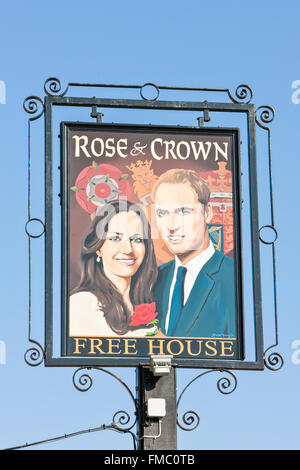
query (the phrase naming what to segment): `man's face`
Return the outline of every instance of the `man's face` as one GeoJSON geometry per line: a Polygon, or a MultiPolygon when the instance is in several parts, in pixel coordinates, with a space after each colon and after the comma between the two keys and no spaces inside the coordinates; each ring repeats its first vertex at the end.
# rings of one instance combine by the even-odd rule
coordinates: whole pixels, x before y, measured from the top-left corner
{"type": "Polygon", "coordinates": [[[210,221],[212,217],[212,209],[209,203],[206,208],[199,201],[196,193],[189,183],[162,183],[157,189],[155,197],[155,203],[156,219],[159,231],[170,252],[175,255],[189,255],[197,254],[207,248],[209,241],[207,225],[210,221]]]}

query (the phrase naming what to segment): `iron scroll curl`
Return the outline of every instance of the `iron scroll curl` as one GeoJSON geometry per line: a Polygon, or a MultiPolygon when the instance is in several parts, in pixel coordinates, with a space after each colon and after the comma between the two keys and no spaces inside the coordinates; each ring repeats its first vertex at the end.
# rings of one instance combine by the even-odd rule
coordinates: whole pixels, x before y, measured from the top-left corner
{"type": "MultiPolygon", "coordinates": [[[[180,395],[177,401],[177,411],[183,396],[187,390],[194,382],[202,377],[211,373],[219,372],[223,374],[229,374],[218,379],[217,383],[217,387],[218,391],[224,395],[228,395],[232,393],[236,390],[237,386],[237,380],[235,376],[231,371],[223,369],[218,370],[209,370],[202,373],[197,376],[190,381],[183,390],[180,395]]],[[[185,431],[192,431],[197,428],[200,423],[200,419],[199,415],[195,411],[189,410],[184,413],[182,417],[182,424],[177,418],[177,424],[179,428],[185,431]]]]}
{"type": "Polygon", "coordinates": [[[25,112],[31,115],[37,114],[35,115],[37,116],[32,116],[29,120],[29,121],[33,121],[39,119],[44,113],[45,107],[44,109],[44,104],[41,98],[37,96],[29,96],[24,100],[23,104],[23,108],[25,112]]]}
{"type": "Polygon", "coordinates": [[[274,120],[275,116],[275,109],[270,106],[264,105],[257,108],[255,113],[256,115],[256,122],[258,126],[265,130],[270,131],[269,127],[268,127],[263,124],[268,124],[272,122],[274,120]]]}
{"type": "Polygon", "coordinates": [[[250,86],[243,84],[241,84],[236,88],[235,93],[235,99],[232,95],[229,90],[227,90],[228,94],[228,95],[232,101],[233,102],[239,104],[241,103],[248,104],[250,103],[253,97],[253,91],[250,86]]]}
{"type": "Polygon", "coordinates": [[[274,347],[278,345],[275,345],[270,347],[265,351],[264,356],[264,363],[267,368],[272,371],[276,371],[280,370],[283,366],[284,365],[284,361],[283,356],[279,353],[275,351],[271,352],[268,352],[274,347]]]}
{"type": "Polygon", "coordinates": [[[124,432],[128,432],[136,425],[138,414],[138,409],[136,400],[128,386],[119,377],[108,370],[100,367],[81,367],[76,369],[73,375],[72,381],[74,386],[78,391],[83,392],[87,392],[91,388],[93,384],[93,380],[90,374],[82,371],[98,370],[105,373],[109,375],[119,382],[127,391],[133,403],[135,412],[135,418],[133,424],[128,425],[131,419],[130,414],[123,410],[120,410],[115,413],[113,417],[113,425],[116,429],[124,432]]]}
{"type": "Polygon", "coordinates": [[[55,77],[50,77],[45,81],[44,86],[44,91],[47,96],[57,96],[64,97],[67,92],[69,88],[69,85],[67,85],[66,89],[62,92],[61,93],[62,87],[61,83],[59,79],[55,77]]]}
{"type": "Polygon", "coordinates": [[[193,411],[194,410],[189,410],[184,413],[181,419],[182,419],[182,423],[181,424],[179,420],[177,420],[177,424],[179,428],[185,431],[192,431],[196,429],[199,426],[200,422],[200,417],[197,412],[193,411]]]}
{"type": "Polygon", "coordinates": [[[38,366],[44,361],[45,357],[45,352],[42,346],[37,341],[30,339],[29,338],[29,342],[33,343],[35,346],[30,348],[26,351],[24,355],[24,359],[27,365],[34,367],[38,366]]]}

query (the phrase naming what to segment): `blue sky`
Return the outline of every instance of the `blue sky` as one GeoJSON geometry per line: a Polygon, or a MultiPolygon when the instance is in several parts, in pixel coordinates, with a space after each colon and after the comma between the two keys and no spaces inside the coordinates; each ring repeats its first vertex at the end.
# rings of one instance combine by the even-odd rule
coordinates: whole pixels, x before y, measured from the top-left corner
{"type": "MultiPolygon", "coordinates": [[[[298,392],[300,367],[297,363],[297,351],[291,347],[300,338],[298,254],[299,212],[298,198],[300,105],[292,103],[292,83],[300,78],[298,49],[300,7],[298,2],[289,0],[285,2],[253,1],[245,7],[238,1],[217,1],[209,3],[197,0],[152,2],[136,1],[53,1],[47,6],[37,1],[13,1],[1,5],[0,49],[0,79],[6,84],[6,104],[0,104],[2,184],[2,208],[1,241],[2,251],[0,337],[6,348],[6,364],[0,364],[0,449],[110,423],[115,412],[121,409],[133,411],[126,393],[114,379],[100,372],[93,372],[94,385],[87,393],[80,393],[72,386],[73,369],[36,367],[32,368],[25,364],[23,356],[28,346],[28,242],[24,230],[27,217],[27,116],[23,109],[23,100],[30,95],[43,96],[43,84],[48,77],[59,77],[63,86],[70,82],[141,84],[151,82],[161,85],[236,89],[241,82],[250,85],[254,92],[253,102],[256,106],[269,105],[274,107],[277,115],[271,125],[275,220],[278,237],[276,244],[279,345],[277,349],[285,358],[285,366],[279,371],[237,372],[238,387],[233,394],[224,396],[218,392],[216,385],[219,374],[210,374],[194,383],[183,399],[182,410],[195,409],[201,416],[201,425],[193,432],[178,431],[178,449],[299,449],[299,411],[298,392]]],[[[132,438],[107,431],[37,447],[51,449],[132,449],[132,438]]],[[[43,218],[43,170],[42,119],[33,126],[33,159],[32,216],[43,218]]],[[[43,239],[35,243],[32,337],[43,342],[43,239]]],[[[274,338],[270,253],[263,248],[265,347],[271,345],[274,338]]],[[[265,134],[258,132],[258,167],[260,171],[260,225],[270,223],[268,198],[266,193],[267,177],[265,134]]],[[[179,392],[200,371],[180,370],[177,377],[179,392]]],[[[135,369],[117,369],[116,373],[135,391],[135,369]]],[[[127,119],[125,112],[116,118],[111,111],[104,111],[107,122],[127,119]]]]}

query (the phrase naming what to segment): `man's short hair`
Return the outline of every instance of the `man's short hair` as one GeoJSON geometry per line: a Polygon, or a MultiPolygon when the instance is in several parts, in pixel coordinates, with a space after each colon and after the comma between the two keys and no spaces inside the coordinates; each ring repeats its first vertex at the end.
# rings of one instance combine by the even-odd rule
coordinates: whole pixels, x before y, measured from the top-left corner
{"type": "Polygon", "coordinates": [[[171,169],[160,175],[153,188],[152,193],[154,200],[158,188],[161,184],[165,183],[176,184],[183,184],[188,183],[193,188],[197,195],[199,202],[206,206],[210,199],[210,190],[205,182],[196,171],[191,170],[179,169],[171,169]]]}

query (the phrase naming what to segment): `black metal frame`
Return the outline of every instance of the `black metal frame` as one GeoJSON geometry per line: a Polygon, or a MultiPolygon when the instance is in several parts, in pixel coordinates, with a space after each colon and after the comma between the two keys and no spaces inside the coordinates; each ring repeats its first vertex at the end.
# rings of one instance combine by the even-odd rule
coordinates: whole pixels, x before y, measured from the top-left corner
{"type": "MultiPolygon", "coordinates": [[[[273,120],[274,110],[266,105],[255,110],[255,105],[250,103],[253,95],[251,88],[246,85],[241,85],[236,89],[235,98],[228,89],[218,89],[157,86],[153,84],[137,85],[114,85],[69,83],[66,89],[62,92],[59,80],[55,78],[50,78],[45,83],[44,89],[46,94],[44,101],[35,96],[28,97],[24,103],[24,110],[33,116],[28,120],[29,159],[28,188],[29,203],[28,208],[28,223],[32,220],[30,206],[30,130],[31,122],[45,115],[45,222],[40,221],[43,226],[43,231],[39,236],[45,235],[45,264],[46,268],[45,283],[45,349],[36,341],[31,338],[31,276],[29,280],[29,331],[28,340],[35,345],[26,352],[25,359],[31,365],[38,365],[44,360],[46,366],[94,367],[95,365],[122,366],[137,366],[136,360],[127,358],[125,364],[119,359],[106,361],[101,360],[96,364],[95,358],[87,358],[53,357],[52,315],[53,303],[53,241],[52,226],[53,222],[52,205],[53,198],[52,187],[53,178],[52,159],[52,106],[66,106],[95,108],[114,108],[164,110],[203,111],[205,118],[199,118],[199,125],[209,120],[209,112],[243,113],[247,118],[250,192],[252,270],[254,302],[255,310],[255,343],[256,357],[255,361],[242,361],[198,360],[192,363],[179,361],[173,364],[180,367],[192,367],[218,369],[262,370],[265,366],[273,370],[279,369],[283,363],[281,355],[275,352],[269,354],[270,349],[278,345],[275,246],[276,239],[270,243],[263,241],[260,231],[264,227],[259,228],[258,211],[255,124],[268,131],[269,155],[271,211],[271,226],[275,232],[274,221],[271,162],[270,129],[265,125],[273,120]],[[269,347],[264,352],[261,295],[259,242],[272,244],[273,256],[274,302],[275,310],[275,344],[269,347]],[[72,97],[65,96],[70,87],[134,88],[140,90],[141,99],[119,99],[72,97]],[[231,102],[185,101],[158,101],[160,90],[192,91],[205,92],[226,93],[231,102]],[[151,85],[156,91],[156,97],[151,100],[145,99],[144,90],[145,85],[151,85]]],[[[31,269],[30,259],[31,239],[35,237],[26,230],[29,240],[29,269],[31,269]]],[[[96,112],[97,121],[101,123],[101,117],[96,112]]],[[[139,362],[147,363],[146,359],[139,362]]]]}

